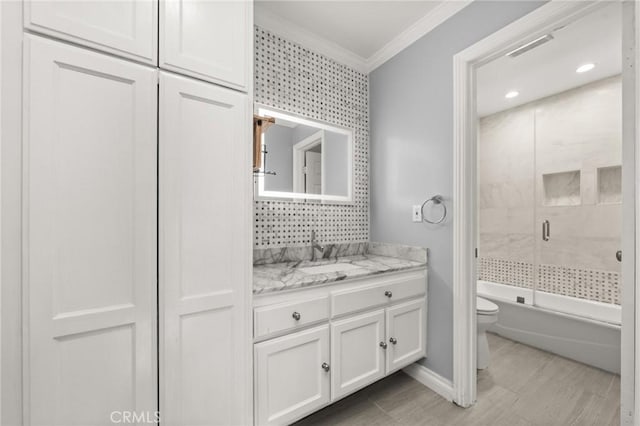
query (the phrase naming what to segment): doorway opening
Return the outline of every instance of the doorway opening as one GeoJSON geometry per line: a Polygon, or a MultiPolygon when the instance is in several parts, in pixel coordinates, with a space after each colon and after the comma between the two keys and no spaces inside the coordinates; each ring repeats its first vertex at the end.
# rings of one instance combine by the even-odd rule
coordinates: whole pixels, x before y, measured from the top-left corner
{"type": "Polygon", "coordinates": [[[324,183],[325,175],[324,170],[325,162],[323,161],[324,153],[324,131],[321,130],[307,137],[293,145],[293,178],[294,186],[293,191],[298,193],[315,194],[323,194],[324,183]]]}
{"type": "MultiPolygon", "coordinates": [[[[486,359],[477,360],[476,347],[484,345],[483,327],[508,338],[613,373],[633,377],[634,290],[635,261],[634,234],[621,229],[635,229],[633,176],[635,172],[634,151],[635,121],[623,112],[635,106],[635,96],[625,96],[634,86],[633,55],[622,56],[623,44],[634,45],[622,16],[634,16],[633,5],[622,3],[563,4],[551,2],[454,57],[454,198],[458,201],[454,221],[454,400],[461,406],[471,406],[477,398],[477,367],[487,367],[486,359]],[[490,307],[477,310],[477,294],[492,303],[490,307]],[[621,264],[621,250],[628,254],[629,262],[621,264]]],[[[633,407],[634,383],[622,375],[622,404],[627,417],[633,407]]]]}

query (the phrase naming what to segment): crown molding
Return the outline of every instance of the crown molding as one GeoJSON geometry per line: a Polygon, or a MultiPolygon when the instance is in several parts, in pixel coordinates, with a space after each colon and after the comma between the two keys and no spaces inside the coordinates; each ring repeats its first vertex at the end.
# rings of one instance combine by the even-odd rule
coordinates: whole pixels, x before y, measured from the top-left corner
{"type": "Polygon", "coordinates": [[[415,23],[397,36],[368,58],[366,65],[367,73],[371,72],[416,41],[431,31],[464,8],[473,2],[473,0],[467,0],[453,1],[449,0],[441,3],[415,23]]]}
{"type": "Polygon", "coordinates": [[[254,24],[289,40],[294,42],[365,74],[369,73],[387,61],[471,3],[474,0],[445,0],[408,28],[397,36],[368,58],[363,57],[296,24],[277,15],[260,5],[258,0],[254,5],[254,24]]]}
{"type": "Polygon", "coordinates": [[[362,73],[367,74],[366,59],[343,47],[289,21],[260,6],[260,2],[255,2],[254,24],[289,40],[299,44],[309,49],[326,56],[342,64],[350,67],[362,73]]]}

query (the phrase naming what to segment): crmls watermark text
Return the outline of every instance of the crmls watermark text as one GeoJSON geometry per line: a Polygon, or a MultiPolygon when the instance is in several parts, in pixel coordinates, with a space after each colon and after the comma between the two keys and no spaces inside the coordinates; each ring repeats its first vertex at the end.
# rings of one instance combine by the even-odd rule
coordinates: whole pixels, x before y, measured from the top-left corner
{"type": "Polygon", "coordinates": [[[144,423],[151,424],[158,424],[160,421],[160,412],[156,411],[155,412],[145,411],[140,412],[132,411],[113,411],[110,415],[110,419],[112,423],[117,424],[140,424],[144,423]]]}

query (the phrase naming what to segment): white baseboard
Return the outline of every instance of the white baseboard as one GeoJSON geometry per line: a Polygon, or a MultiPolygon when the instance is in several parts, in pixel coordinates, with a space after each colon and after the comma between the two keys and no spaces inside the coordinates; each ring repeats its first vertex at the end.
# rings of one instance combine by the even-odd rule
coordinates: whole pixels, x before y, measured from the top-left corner
{"type": "Polygon", "coordinates": [[[452,402],[454,398],[454,394],[453,383],[424,366],[416,362],[403,369],[404,372],[416,380],[432,390],[447,400],[452,402]]]}

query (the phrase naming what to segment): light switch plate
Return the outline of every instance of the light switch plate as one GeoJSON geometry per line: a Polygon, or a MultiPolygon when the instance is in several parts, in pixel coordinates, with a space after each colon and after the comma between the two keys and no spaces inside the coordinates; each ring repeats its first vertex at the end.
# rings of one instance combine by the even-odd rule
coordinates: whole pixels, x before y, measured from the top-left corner
{"type": "Polygon", "coordinates": [[[414,205],[413,207],[412,214],[412,218],[413,222],[422,222],[423,219],[420,205],[414,205]]]}

